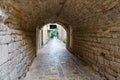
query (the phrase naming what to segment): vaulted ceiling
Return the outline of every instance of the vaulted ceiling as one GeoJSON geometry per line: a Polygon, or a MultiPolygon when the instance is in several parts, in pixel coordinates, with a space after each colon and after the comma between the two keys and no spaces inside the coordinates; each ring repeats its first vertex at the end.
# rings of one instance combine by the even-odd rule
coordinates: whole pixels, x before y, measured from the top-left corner
{"type": "Polygon", "coordinates": [[[120,0],[0,0],[0,8],[8,15],[8,19],[6,20],[6,24],[7,24],[11,27],[17,28],[20,29],[35,30],[36,26],[39,25],[41,26],[47,23],[52,22],[61,22],[64,24],[68,24],[75,27],[92,27],[97,26],[101,27],[104,24],[108,26],[108,25],[115,24],[113,25],[120,23],[118,16],[120,12],[120,0]],[[118,20],[116,21],[111,20],[114,15],[114,20],[118,20]],[[108,16],[110,17],[107,17],[108,16]],[[115,19],[116,18],[118,19],[115,19]]]}

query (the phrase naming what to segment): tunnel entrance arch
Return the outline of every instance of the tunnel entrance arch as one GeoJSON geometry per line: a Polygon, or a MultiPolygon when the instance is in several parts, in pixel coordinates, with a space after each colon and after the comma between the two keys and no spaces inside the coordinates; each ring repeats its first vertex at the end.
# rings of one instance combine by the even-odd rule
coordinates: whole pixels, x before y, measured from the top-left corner
{"type": "MultiPolygon", "coordinates": [[[[43,38],[42,40],[43,36],[42,34],[43,34],[42,28],[43,29],[46,25],[50,24],[49,25],[57,24],[55,25],[61,26],[61,28],[65,30],[66,34],[66,43],[65,41],[66,45],[66,47],[70,52],[72,50],[71,47],[72,49],[71,45],[72,47],[72,42],[71,38],[72,40],[71,35],[72,37],[71,32],[71,28],[68,27],[70,26],[65,26],[65,25],[59,22],[55,22],[57,23],[49,23],[45,24],[42,26],[37,26],[36,31],[36,52],[39,53],[39,51],[42,47],[43,43],[43,38]],[[70,50],[70,49],[71,49],[71,50],[70,50]]],[[[64,32],[63,35],[58,36],[61,37],[59,36],[63,37],[64,36],[64,32]]],[[[50,36],[49,35],[49,37],[50,37],[50,36]]],[[[63,42],[64,42],[64,41],[63,40],[63,42]]]]}

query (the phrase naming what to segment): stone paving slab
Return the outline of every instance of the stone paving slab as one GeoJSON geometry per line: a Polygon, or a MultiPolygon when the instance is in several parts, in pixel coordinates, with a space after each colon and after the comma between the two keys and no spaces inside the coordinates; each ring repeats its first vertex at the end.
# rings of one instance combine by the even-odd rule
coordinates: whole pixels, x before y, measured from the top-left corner
{"type": "Polygon", "coordinates": [[[24,80],[93,80],[92,77],[88,76],[84,71],[85,70],[81,70],[80,66],[75,63],[79,63],[80,64],[79,60],[74,57],[65,47],[65,46],[62,42],[57,39],[54,39],[50,41],[45,47],[41,49],[39,54],[38,55],[35,59],[28,73],[27,74],[27,75],[24,80]]]}

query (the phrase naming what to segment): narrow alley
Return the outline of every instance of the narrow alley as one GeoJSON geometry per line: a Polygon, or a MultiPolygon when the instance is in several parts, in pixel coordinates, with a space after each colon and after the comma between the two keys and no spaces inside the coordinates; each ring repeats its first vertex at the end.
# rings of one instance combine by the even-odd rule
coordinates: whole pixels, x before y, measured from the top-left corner
{"type": "Polygon", "coordinates": [[[120,0],[0,0],[0,80],[120,80],[120,0]]]}
{"type": "Polygon", "coordinates": [[[56,38],[55,38],[51,40],[50,40],[48,44],[44,46],[45,47],[41,49],[39,54],[37,56],[33,62],[31,67],[27,74],[26,78],[23,80],[93,80],[92,78],[87,75],[90,73],[84,73],[84,69],[81,68],[85,65],[82,65],[80,61],[76,60],[78,59],[76,58],[65,48],[65,44],[61,42],[61,41],[56,38]],[[79,63],[81,64],[78,64],[79,63]]]}

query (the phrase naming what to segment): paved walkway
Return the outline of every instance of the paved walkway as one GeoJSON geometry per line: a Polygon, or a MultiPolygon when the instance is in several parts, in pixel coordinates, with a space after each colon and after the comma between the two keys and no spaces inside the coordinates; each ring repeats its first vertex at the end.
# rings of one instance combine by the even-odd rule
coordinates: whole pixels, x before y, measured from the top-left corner
{"type": "Polygon", "coordinates": [[[90,76],[89,78],[89,74],[86,69],[85,71],[83,68],[84,67],[87,65],[81,65],[84,63],[82,63],[74,57],[71,53],[66,50],[65,46],[60,40],[56,39],[52,39],[48,44],[44,46],[45,47],[41,49],[40,52],[33,62],[33,63],[28,73],[27,74],[26,78],[23,80],[93,80],[90,76]]]}

